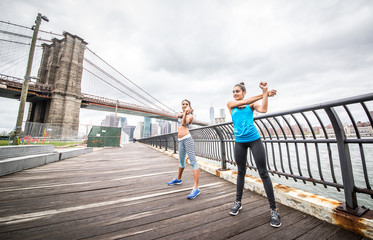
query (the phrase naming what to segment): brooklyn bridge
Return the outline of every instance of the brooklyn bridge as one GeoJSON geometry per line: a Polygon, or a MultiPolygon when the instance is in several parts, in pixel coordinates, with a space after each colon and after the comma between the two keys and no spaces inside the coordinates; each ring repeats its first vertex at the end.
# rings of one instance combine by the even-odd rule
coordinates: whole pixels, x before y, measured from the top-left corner
{"type": "MultiPolygon", "coordinates": [[[[78,36],[66,32],[62,34],[46,33],[41,30],[41,34],[49,35],[49,39],[39,37],[37,43],[40,59],[36,59],[34,72],[26,99],[31,104],[25,122],[42,123],[49,123],[58,127],[61,137],[73,135],[78,129],[80,108],[127,114],[171,121],[177,121],[176,112],[170,108],[121,73],[87,47],[88,43],[78,36]]],[[[1,30],[2,37],[1,42],[1,54],[0,61],[3,67],[0,71],[0,96],[15,99],[20,99],[24,78],[21,74],[25,69],[25,56],[20,57],[18,52],[24,52],[29,46],[31,28],[1,21],[1,28],[7,30],[1,30]],[[25,33],[19,35],[20,30],[25,33]]],[[[197,119],[193,123],[197,125],[207,125],[197,119]]]]}

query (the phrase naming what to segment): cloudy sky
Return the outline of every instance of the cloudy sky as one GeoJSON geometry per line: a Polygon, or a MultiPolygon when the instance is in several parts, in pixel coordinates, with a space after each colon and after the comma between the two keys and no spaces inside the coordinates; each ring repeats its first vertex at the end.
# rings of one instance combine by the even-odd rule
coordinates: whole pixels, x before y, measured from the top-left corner
{"type": "MultiPolygon", "coordinates": [[[[0,4],[1,14],[0,20],[7,21],[23,25],[32,25],[38,12],[49,17],[50,23],[43,22],[41,29],[58,33],[66,31],[79,36],[88,42],[88,47],[126,76],[172,109],[178,110],[182,99],[190,99],[198,119],[204,121],[209,121],[209,107],[214,106],[217,113],[221,107],[226,109],[226,102],[232,98],[232,87],[243,80],[246,84],[248,96],[261,93],[258,85],[260,81],[267,81],[270,88],[277,89],[278,95],[270,100],[270,113],[373,92],[373,1],[369,0],[336,1],[332,0],[300,0],[296,1],[284,0],[217,0],[213,1],[181,0],[144,0],[128,1],[65,0],[53,1],[19,0],[2,0],[0,4]]],[[[0,98],[1,130],[14,128],[18,105],[17,101],[0,98]]],[[[81,110],[81,123],[99,123],[102,113],[81,110]]],[[[129,123],[134,124],[140,119],[132,117],[129,123]]]]}

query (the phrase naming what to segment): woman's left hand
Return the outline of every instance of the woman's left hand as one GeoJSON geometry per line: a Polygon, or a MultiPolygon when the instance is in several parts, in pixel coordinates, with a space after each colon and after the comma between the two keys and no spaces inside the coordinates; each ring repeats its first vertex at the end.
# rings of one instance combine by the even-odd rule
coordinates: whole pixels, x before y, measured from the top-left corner
{"type": "Polygon", "coordinates": [[[260,82],[259,86],[262,90],[264,94],[265,93],[268,91],[268,86],[267,82],[260,82]]]}
{"type": "Polygon", "coordinates": [[[186,113],[189,114],[193,113],[193,109],[188,107],[186,110],[186,113]]]}
{"type": "Polygon", "coordinates": [[[275,96],[277,94],[277,90],[273,89],[269,90],[271,91],[268,91],[268,96],[271,97],[275,96]]]}

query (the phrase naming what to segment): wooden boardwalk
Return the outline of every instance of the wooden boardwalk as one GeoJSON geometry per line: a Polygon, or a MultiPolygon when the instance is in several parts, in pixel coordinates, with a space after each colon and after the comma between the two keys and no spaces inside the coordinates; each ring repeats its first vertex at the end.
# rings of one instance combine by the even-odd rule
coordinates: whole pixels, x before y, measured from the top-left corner
{"type": "Polygon", "coordinates": [[[279,204],[279,209],[283,224],[280,228],[272,228],[269,224],[269,209],[267,199],[245,190],[243,198],[243,208],[239,215],[232,217],[228,212],[235,198],[235,185],[205,172],[200,172],[200,184],[201,194],[194,201],[186,198],[191,190],[193,183],[192,169],[190,165],[184,170],[183,185],[169,186],[165,184],[175,176],[178,166],[177,160],[139,143],[126,145],[122,148],[107,148],[77,157],[9,175],[0,178],[0,239],[136,239],[226,239],[231,237],[233,239],[363,239],[362,237],[279,204]]]}

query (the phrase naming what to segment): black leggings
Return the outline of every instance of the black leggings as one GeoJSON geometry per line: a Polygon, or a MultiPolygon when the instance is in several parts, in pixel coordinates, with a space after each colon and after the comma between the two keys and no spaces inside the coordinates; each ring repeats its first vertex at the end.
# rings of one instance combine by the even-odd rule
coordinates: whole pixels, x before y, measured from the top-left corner
{"type": "Polygon", "coordinates": [[[252,142],[242,143],[235,142],[234,154],[237,165],[238,170],[237,183],[237,188],[236,201],[241,201],[242,197],[246,171],[247,153],[247,148],[250,147],[252,151],[256,165],[263,183],[264,187],[271,209],[276,209],[276,205],[274,197],[274,193],[272,183],[266,167],[266,156],[264,146],[260,138],[257,140],[252,142]]]}

